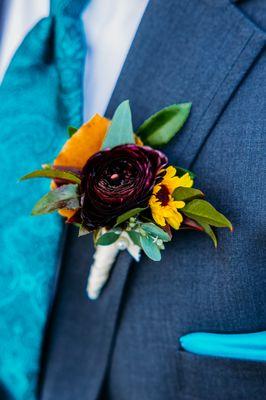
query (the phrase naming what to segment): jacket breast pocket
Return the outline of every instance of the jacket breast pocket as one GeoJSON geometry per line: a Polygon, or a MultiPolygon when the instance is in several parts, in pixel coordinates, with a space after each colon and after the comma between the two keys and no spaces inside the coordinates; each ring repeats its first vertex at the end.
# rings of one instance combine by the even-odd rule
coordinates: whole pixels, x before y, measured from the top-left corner
{"type": "Polygon", "coordinates": [[[177,353],[177,363],[180,393],[180,400],[261,400],[266,398],[266,362],[248,361],[219,357],[198,355],[179,350],[177,353]]]}

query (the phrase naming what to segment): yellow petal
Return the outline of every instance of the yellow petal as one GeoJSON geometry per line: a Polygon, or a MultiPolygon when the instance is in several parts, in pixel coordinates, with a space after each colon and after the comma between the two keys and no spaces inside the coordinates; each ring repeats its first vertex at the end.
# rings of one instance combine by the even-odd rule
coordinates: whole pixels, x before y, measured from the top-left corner
{"type": "Polygon", "coordinates": [[[160,204],[157,198],[155,197],[157,196],[152,195],[149,201],[150,208],[151,207],[159,207],[160,205],[160,204]]]}
{"type": "Polygon", "coordinates": [[[174,215],[174,210],[172,209],[170,208],[172,207],[166,206],[162,207],[161,206],[161,211],[162,215],[166,218],[170,217],[174,215]]]}
{"type": "Polygon", "coordinates": [[[180,181],[179,177],[172,177],[174,178],[167,179],[163,181],[163,183],[168,189],[170,193],[171,195],[175,189],[179,186],[179,181],[180,181]]]}
{"type": "Polygon", "coordinates": [[[168,218],[167,221],[168,224],[175,229],[178,230],[180,226],[180,222],[177,220],[173,218],[168,218]]]}
{"type": "Polygon", "coordinates": [[[175,176],[176,174],[176,169],[174,167],[170,165],[170,167],[169,165],[166,169],[166,173],[164,177],[167,178],[171,178],[175,176]]]}
{"type": "Polygon", "coordinates": [[[180,209],[184,207],[185,206],[185,202],[183,201],[171,201],[171,206],[177,209],[180,209]]]}
{"type": "Polygon", "coordinates": [[[161,226],[165,226],[166,224],[165,219],[161,214],[152,212],[153,219],[154,219],[157,224],[161,226]]]}
{"type": "Polygon", "coordinates": [[[170,218],[167,218],[167,223],[175,229],[178,230],[182,221],[183,221],[183,218],[181,214],[177,212],[175,216],[170,218]]]}
{"type": "Polygon", "coordinates": [[[153,193],[154,195],[158,193],[161,188],[161,186],[162,185],[158,184],[156,185],[155,185],[153,189],[153,193]]]}
{"type": "Polygon", "coordinates": [[[180,179],[179,177],[179,186],[184,187],[190,187],[188,188],[192,187],[193,183],[193,181],[190,176],[189,173],[184,174],[180,179]]]}

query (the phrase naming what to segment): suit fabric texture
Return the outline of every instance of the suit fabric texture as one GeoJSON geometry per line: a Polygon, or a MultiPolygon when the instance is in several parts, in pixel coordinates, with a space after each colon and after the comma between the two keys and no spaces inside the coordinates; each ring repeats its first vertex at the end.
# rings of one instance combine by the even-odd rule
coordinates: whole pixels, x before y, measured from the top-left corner
{"type": "Polygon", "coordinates": [[[235,230],[232,235],[222,230],[219,234],[219,246],[216,251],[208,238],[197,232],[177,232],[172,242],[168,244],[161,263],[155,263],[144,257],[136,264],[126,252],[121,252],[115,264],[109,281],[97,301],[89,301],[85,293],[86,280],[93,253],[93,245],[90,237],[77,238],[76,229],[71,227],[67,231],[54,304],[46,336],[41,377],[41,400],[105,399],[122,400],[228,400],[260,400],[266,396],[266,363],[196,355],[181,351],[178,338],[190,332],[210,332],[229,333],[258,332],[266,329],[265,287],[266,281],[265,256],[263,245],[265,226],[265,176],[265,156],[266,98],[265,89],[266,73],[265,34],[262,23],[256,18],[263,0],[253,2],[257,10],[246,3],[233,4],[227,0],[151,0],[139,28],[106,112],[107,117],[111,117],[118,104],[127,97],[131,100],[135,128],[149,115],[167,105],[177,102],[193,101],[191,116],[181,133],[164,149],[171,164],[190,168],[197,176],[196,183],[216,207],[224,212],[233,223],[235,230]]]}

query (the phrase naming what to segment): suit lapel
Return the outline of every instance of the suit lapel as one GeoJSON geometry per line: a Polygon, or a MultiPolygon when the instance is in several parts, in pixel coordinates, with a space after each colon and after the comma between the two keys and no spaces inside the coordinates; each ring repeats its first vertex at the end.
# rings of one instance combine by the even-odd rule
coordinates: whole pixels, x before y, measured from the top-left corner
{"type": "MultiPolygon", "coordinates": [[[[118,104],[126,98],[130,99],[136,128],[148,115],[173,102],[193,101],[193,110],[189,120],[182,132],[165,150],[171,161],[185,166],[189,166],[211,131],[219,116],[262,48],[264,41],[263,34],[250,23],[226,0],[206,1],[193,0],[179,1],[151,0],[137,33],[106,112],[107,117],[111,117],[118,104]]],[[[99,395],[110,357],[126,280],[131,263],[131,258],[126,252],[121,253],[113,269],[111,278],[99,299],[93,302],[86,299],[85,290],[88,268],[92,260],[93,248],[90,237],[76,238],[76,230],[71,228],[68,233],[57,292],[48,331],[46,343],[47,358],[44,369],[43,400],[53,400],[61,397],[66,400],[86,398],[96,400],[99,395]]]]}
{"type": "Polygon", "coordinates": [[[150,114],[171,103],[191,101],[193,105],[190,119],[181,132],[165,150],[172,162],[188,167],[192,162],[214,126],[232,96],[265,44],[265,34],[257,28],[228,0],[193,0],[178,2],[172,1],[152,0],[143,19],[121,74],[106,114],[111,117],[117,104],[126,97],[130,99],[136,128],[150,114]]]}
{"type": "Polygon", "coordinates": [[[85,290],[89,267],[91,265],[94,248],[91,238],[86,236],[78,239],[76,229],[70,226],[67,233],[66,243],[56,295],[52,312],[47,330],[46,339],[43,350],[43,368],[41,375],[40,390],[42,394],[41,398],[55,400],[61,398],[65,400],[80,399],[86,398],[92,400],[97,399],[104,377],[114,333],[123,290],[131,262],[131,256],[126,252],[120,253],[110,278],[100,298],[96,301],[90,301],[87,297],[85,290]]]}

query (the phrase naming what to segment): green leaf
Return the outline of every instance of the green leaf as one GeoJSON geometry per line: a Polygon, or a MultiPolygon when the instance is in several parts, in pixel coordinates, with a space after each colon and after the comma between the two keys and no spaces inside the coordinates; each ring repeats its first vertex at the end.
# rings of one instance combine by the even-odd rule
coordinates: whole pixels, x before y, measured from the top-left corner
{"type": "Polygon", "coordinates": [[[70,184],[64,185],[56,189],[49,192],[40,199],[36,204],[32,211],[32,215],[38,215],[50,213],[56,210],[64,208],[69,209],[76,209],[80,207],[79,203],[78,188],[78,184],[70,184]]]}
{"type": "Polygon", "coordinates": [[[108,130],[103,144],[101,149],[112,148],[119,145],[126,144],[135,143],[132,124],[132,119],[130,107],[128,99],[120,104],[116,110],[112,120],[112,122],[108,130]]]}
{"type": "Polygon", "coordinates": [[[72,222],[71,224],[78,228],[79,230],[81,228],[81,224],[77,222],[72,222]]]}
{"type": "Polygon", "coordinates": [[[140,127],[137,132],[137,135],[139,135],[145,144],[149,145],[153,147],[158,147],[167,144],[183,126],[189,115],[192,103],[184,103],[182,104],[174,104],[161,110],[146,120],[140,127]]]}
{"type": "Polygon", "coordinates": [[[204,197],[204,195],[200,190],[193,188],[181,187],[177,187],[179,188],[176,188],[172,195],[176,201],[186,201],[201,197],[204,197]]]}
{"type": "Polygon", "coordinates": [[[184,174],[188,173],[190,175],[191,179],[193,179],[194,180],[196,176],[193,172],[183,168],[176,166],[175,165],[176,170],[176,174],[178,177],[182,177],[184,174]]]}
{"type": "Polygon", "coordinates": [[[67,129],[67,131],[68,133],[70,139],[73,135],[74,134],[78,131],[78,128],[72,126],[68,126],[67,129]]]}
{"type": "Polygon", "coordinates": [[[140,236],[140,243],[143,250],[148,257],[154,261],[160,261],[161,259],[161,255],[160,251],[158,247],[154,242],[153,239],[148,236],[140,236]]]}
{"type": "Polygon", "coordinates": [[[197,220],[196,220],[200,226],[204,229],[204,231],[212,240],[214,244],[215,248],[217,248],[217,244],[218,245],[216,236],[213,230],[210,225],[201,220],[201,218],[197,218],[197,220]]]}
{"type": "Polygon", "coordinates": [[[69,172],[64,171],[52,168],[46,168],[44,169],[35,171],[25,175],[21,178],[20,177],[20,181],[22,181],[34,178],[47,178],[54,179],[56,178],[65,180],[79,184],[81,183],[81,179],[77,176],[69,172]]]}
{"type": "Polygon", "coordinates": [[[167,232],[166,232],[162,229],[156,225],[152,223],[143,223],[142,225],[141,223],[141,228],[150,235],[154,237],[157,237],[167,242],[171,240],[171,239],[167,232]]]}
{"type": "Polygon", "coordinates": [[[126,212],[117,218],[117,221],[115,226],[119,225],[127,220],[132,217],[136,215],[145,210],[145,208],[137,208],[130,210],[126,212]]]}
{"type": "Polygon", "coordinates": [[[189,217],[197,221],[197,217],[201,219],[201,221],[213,226],[218,227],[228,227],[232,232],[233,228],[231,222],[222,214],[215,209],[211,204],[204,200],[195,199],[191,201],[182,208],[182,212],[189,217]]]}
{"type": "Polygon", "coordinates": [[[108,232],[100,236],[96,243],[96,245],[106,246],[114,243],[119,237],[121,235],[114,232],[108,232]]]}
{"type": "Polygon", "coordinates": [[[135,245],[139,246],[140,247],[141,247],[140,238],[141,235],[137,232],[132,230],[127,232],[129,236],[135,245]]]}

